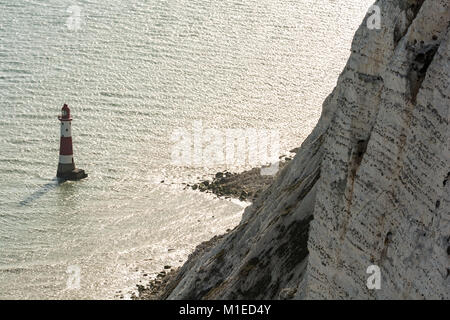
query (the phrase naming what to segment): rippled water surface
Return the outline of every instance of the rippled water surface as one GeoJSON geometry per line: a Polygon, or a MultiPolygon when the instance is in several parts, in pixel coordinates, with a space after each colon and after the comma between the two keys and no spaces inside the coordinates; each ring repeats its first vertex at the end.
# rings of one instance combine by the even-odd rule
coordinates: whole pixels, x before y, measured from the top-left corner
{"type": "Polygon", "coordinates": [[[253,128],[279,130],[282,152],[299,145],[311,130],[320,115],[322,100],[331,92],[348,56],[352,37],[372,1],[255,0],[239,1],[208,0],[124,1],[48,1],[0,0],[0,298],[111,298],[142,280],[144,270],[151,275],[166,264],[179,265],[197,243],[236,225],[240,219],[243,205],[185,190],[180,182],[190,182],[221,169],[217,167],[199,169],[174,167],[171,163],[171,134],[176,127],[191,128],[193,120],[201,120],[206,128],[253,128]],[[56,117],[63,103],[69,103],[74,117],[73,134],[76,164],[90,174],[85,181],[59,184],[54,179],[58,160],[59,124],[56,117]],[[74,266],[80,270],[80,289],[73,289],[68,283],[74,266]]]}

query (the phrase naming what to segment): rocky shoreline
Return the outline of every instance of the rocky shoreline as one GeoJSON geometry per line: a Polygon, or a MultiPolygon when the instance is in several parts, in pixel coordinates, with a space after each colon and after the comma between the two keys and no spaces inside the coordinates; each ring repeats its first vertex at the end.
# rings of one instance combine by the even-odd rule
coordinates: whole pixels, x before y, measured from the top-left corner
{"type": "Polygon", "coordinates": [[[156,277],[149,282],[147,286],[137,284],[137,294],[132,292],[131,299],[134,300],[158,300],[163,299],[163,293],[168,291],[169,286],[178,273],[179,268],[173,268],[170,266],[166,266],[164,270],[159,273],[156,277]]]}
{"type": "MultiPolygon", "coordinates": [[[[164,270],[161,272],[145,286],[138,284],[137,286],[137,294],[133,293],[131,295],[131,300],[162,300],[166,299],[179,282],[181,277],[180,268],[173,268],[170,266],[165,266],[164,270]]],[[[200,244],[195,248],[194,252],[189,255],[188,259],[192,259],[203,254],[206,251],[215,245],[228,234],[232,230],[228,230],[225,234],[215,236],[211,239],[200,244]]]]}
{"type": "MultiPolygon", "coordinates": [[[[276,175],[262,175],[260,166],[249,170],[238,173],[233,173],[225,170],[216,173],[214,177],[210,180],[205,180],[201,182],[193,184],[186,184],[186,188],[190,188],[201,192],[212,193],[221,198],[229,199],[230,198],[235,198],[241,201],[254,201],[273,181],[276,175]]],[[[281,170],[293,157],[298,149],[294,149],[290,151],[291,155],[288,156],[284,155],[280,157],[279,170],[281,170]]]]}
{"type": "MultiPolygon", "coordinates": [[[[257,167],[249,170],[238,173],[234,173],[227,171],[221,171],[216,173],[212,179],[192,184],[186,184],[185,189],[190,189],[202,192],[215,194],[217,197],[226,199],[235,198],[241,201],[249,201],[253,202],[275,179],[276,175],[261,175],[261,168],[257,167]]],[[[157,276],[149,281],[147,285],[137,284],[137,293],[131,293],[131,300],[157,300],[166,299],[172,290],[178,283],[179,272],[180,268],[175,268],[171,266],[167,265],[157,276]]],[[[220,240],[233,230],[227,230],[227,232],[221,235],[215,236],[213,238],[198,245],[188,259],[194,258],[212,247],[220,240]]],[[[290,156],[283,155],[280,157],[279,168],[280,170],[290,161],[298,150],[298,147],[290,151],[290,156]]]]}

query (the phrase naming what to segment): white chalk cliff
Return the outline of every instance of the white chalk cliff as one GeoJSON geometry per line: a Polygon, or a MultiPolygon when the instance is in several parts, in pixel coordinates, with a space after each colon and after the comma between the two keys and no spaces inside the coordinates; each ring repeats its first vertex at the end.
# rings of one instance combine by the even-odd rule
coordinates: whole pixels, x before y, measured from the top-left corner
{"type": "Polygon", "coordinates": [[[240,225],[211,248],[191,257],[182,268],[170,291],[168,299],[424,299],[450,299],[450,154],[449,150],[450,64],[450,2],[446,0],[381,0],[376,3],[381,9],[381,29],[369,29],[365,19],[355,35],[349,60],[339,79],[336,87],[324,103],[321,117],[316,127],[301,147],[294,160],[280,172],[275,182],[245,212],[240,225]],[[366,272],[369,265],[378,265],[381,271],[381,290],[371,290],[365,285],[369,276],[366,272]]]}

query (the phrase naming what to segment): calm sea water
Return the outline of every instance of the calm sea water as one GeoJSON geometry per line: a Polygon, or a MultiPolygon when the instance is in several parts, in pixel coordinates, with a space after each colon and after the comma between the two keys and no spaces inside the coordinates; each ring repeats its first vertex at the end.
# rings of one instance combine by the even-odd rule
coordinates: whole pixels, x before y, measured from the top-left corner
{"type": "Polygon", "coordinates": [[[190,182],[224,168],[218,166],[204,169],[178,168],[171,164],[171,134],[176,127],[190,128],[193,120],[202,120],[205,128],[256,128],[280,131],[282,151],[298,146],[312,129],[320,114],[322,101],[332,89],[348,56],[352,37],[372,1],[257,0],[237,1],[208,0],[124,1],[0,0],[0,298],[113,298],[144,279],[143,270],[150,275],[160,270],[165,264],[178,265],[199,242],[236,225],[244,205],[183,189],[181,182],[190,182]],[[63,103],[68,103],[74,116],[73,133],[76,164],[91,175],[84,181],[59,184],[54,179],[58,162],[59,124],[56,117],[63,103]],[[74,269],[80,271],[80,288],[70,280],[74,269]]]}

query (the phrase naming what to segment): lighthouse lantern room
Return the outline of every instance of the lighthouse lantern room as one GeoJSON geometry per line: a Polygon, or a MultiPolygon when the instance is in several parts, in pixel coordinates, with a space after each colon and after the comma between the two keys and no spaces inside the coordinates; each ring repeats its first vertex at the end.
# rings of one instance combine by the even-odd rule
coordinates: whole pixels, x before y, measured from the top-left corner
{"type": "Polygon", "coordinates": [[[87,177],[87,175],[83,169],[76,169],[73,156],[72,135],[71,123],[72,121],[70,110],[67,104],[64,104],[61,111],[61,115],[57,118],[60,120],[61,124],[60,151],[58,168],[57,173],[57,178],[64,180],[79,180],[83,179],[87,177]]]}

